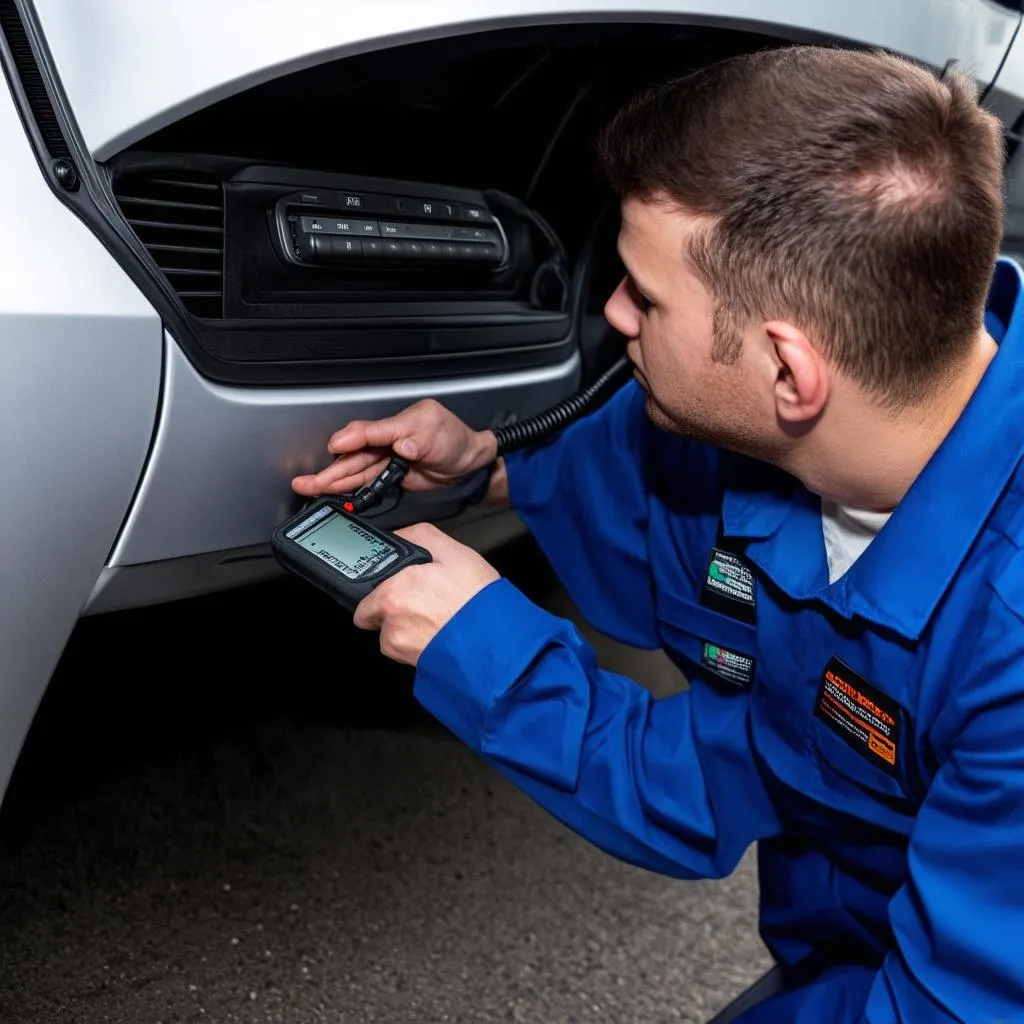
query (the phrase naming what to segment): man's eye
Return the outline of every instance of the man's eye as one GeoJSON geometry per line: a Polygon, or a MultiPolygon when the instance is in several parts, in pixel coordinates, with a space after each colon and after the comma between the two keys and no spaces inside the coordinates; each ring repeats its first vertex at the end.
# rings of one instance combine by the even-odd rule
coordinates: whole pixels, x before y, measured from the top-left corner
{"type": "Polygon", "coordinates": [[[642,313],[647,313],[654,304],[639,288],[634,280],[630,276],[629,280],[630,288],[635,302],[642,313]]]}
{"type": "Polygon", "coordinates": [[[647,314],[654,305],[653,301],[634,286],[635,301],[642,314],[647,314]]]}

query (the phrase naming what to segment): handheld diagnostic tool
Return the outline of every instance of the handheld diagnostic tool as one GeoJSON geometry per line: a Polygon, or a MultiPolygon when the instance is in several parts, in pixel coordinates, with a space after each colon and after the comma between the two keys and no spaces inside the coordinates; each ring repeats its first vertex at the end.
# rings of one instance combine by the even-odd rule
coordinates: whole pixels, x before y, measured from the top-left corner
{"type": "Polygon", "coordinates": [[[333,497],[322,497],[282,524],[274,532],[271,539],[272,550],[279,563],[315,585],[351,610],[379,584],[407,566],[432,562],[429,551],[390,532],[374,526],[345,510],[346,501],[333,497]]]}
{"type": "MultiPolygon", "coordinates": [[[[386,497],[400,491],[401,484],[410,467],[407,461],[394,455],[381,473],[352,495],[323,496],[280,525],[271,536],[271,548],[279,563],[321,589],[351,610],[378,585],[407,566],[432,562],[430,552],[370,523],[359,515],[380,504],[386,497]]],[[[526,420],[511,423],[495,430],[497,457],[532,444],[540,443],[587,412],[599,398],[604,398],[623,382],[619,379],[632,372],[632,362],[624,355],[583,391],[526,420]]],[[[470,489],[461,495],[461,509],[479,503],[486,495],[496,461],[467,478],[470,489]]]]}

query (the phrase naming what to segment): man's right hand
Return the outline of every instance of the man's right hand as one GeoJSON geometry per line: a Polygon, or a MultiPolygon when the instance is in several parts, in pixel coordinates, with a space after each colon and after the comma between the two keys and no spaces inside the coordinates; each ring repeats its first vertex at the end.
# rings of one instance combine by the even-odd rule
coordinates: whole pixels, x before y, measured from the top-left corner
{"type": "Polygon", "coordinates": [[[495,460],[497,440],[491,431],[475,431],[435,400],[422,400],[392,417],[374,421],[355,420],[349,423],[330,438],[327,448],[337,459],[318,474],[296,476],[292,482],[293,491],[304,496],[353,492],[374,479],[385,467],[394,454],[408,460],[410,467],[402,486],[409,491],[427,491],[445,488],[495,460]]]}

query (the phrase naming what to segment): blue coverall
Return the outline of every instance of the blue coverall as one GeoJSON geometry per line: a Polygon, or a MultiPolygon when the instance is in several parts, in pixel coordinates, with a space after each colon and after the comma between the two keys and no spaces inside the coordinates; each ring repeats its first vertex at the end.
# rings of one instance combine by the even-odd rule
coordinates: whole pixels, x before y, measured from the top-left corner
{"type": "Polygon", "coordinates": [[[536,607],[503,578],[465,605],[430,643],[419,661],[414,692],[425,708],[559,819],[606,851],[635,865],[682,878],[722,877],[732,871],[748,846],[758,842],[762,938],[787,974],[788,989],[740,1018],[752,1022],[1024,1022],[1024,283],[1016,263],[998,261],[985,320],[1000,349],[961,417],[876,538],[843,577],[829,586],[819,499],[778,469],[655,430],[644,414],[644,395],[633,383],[548,445],[507,458],[511,497],[583,615],[598,629],[632,646],[664,649],[691,680],[688,691],[660,701],[621,675],[598,670],[593,651],[571,624],[536,607]]]}

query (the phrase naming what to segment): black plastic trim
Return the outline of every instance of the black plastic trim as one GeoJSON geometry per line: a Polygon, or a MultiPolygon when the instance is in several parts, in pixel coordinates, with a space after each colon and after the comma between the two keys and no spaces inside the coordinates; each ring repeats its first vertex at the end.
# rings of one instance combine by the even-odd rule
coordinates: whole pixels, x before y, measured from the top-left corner
{"type": "MultiPolygon", "coordinates": [[[[372,177],[372,187],[368,189],[366,176],[327,171],[307,171],[299,168],[249,162],[230,178],[233,182],[240,183],[287,185],[296,190],[306,188],[323,188],[342,191],[372,191],[418,198],[424,197],[424,183],[388,178],[372,177]]],[[[483,207],[488,206],[484,192],[430,183],[429,187],[429,198],[446,199],[463,202],[469,199],[483,207]]]]}
{"type": "MultiPolygon", "coordinates": [[[[452,355],[422,354],[416,356],[329,358],[330,345],[337,349],[337,325],[301,332],[305,358],[288,358],[295,339],[276,322],[272,331],[262,332],[254,322],[199,321],[187,312],[167,279],[129,226],[116,201],[107,169],[95,163],[83,142],[31,3],[26,0],[0,0],[0,59],[41,170],[55,196],[89,228],[156,309],[166,327],[199,373],[220,383],[265,386],[304,384],[374,383],[488,373],[553,365],[571,358],[577,346],[569,317],[564,318],[565,334],[556,341],[551,341],[552,323],[543,324],[548,333],[544,342],[524,342],[520,332],[530,324],[491,329],[494,347],[452,355]],[[72,192],[61,186],[54,168],[62,160],[71,160],[81,186],[72,192]],[[62,141],[67,155],[53,160],[50,147],[59,153],[62,141]]],[[[365,333],[368,341],[376,332],[365,333]]]]}
{"type": "Polygon", "coordinates": [[[14,0],[0,0],[0,28],[7,42],[12,70],[20,83],[22,95],[38,129],[40,139],[51,159],[67,159],[71,157],[71,151],[63,135],[59,121],[48,93],[20,14],[14,0]]]}

